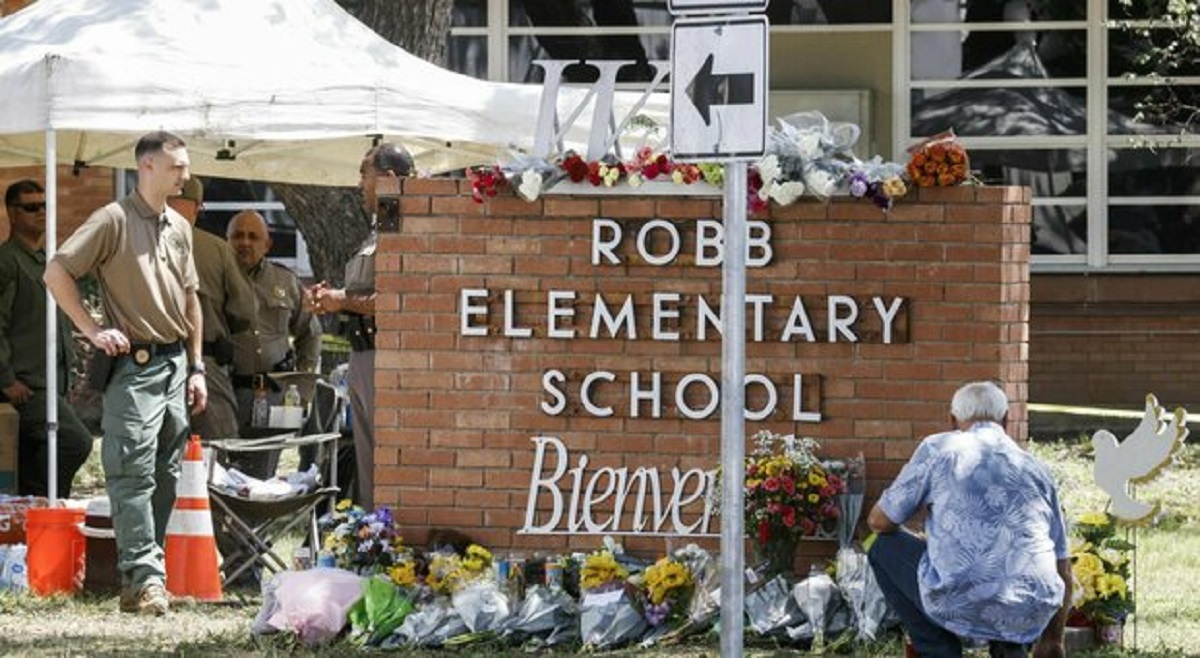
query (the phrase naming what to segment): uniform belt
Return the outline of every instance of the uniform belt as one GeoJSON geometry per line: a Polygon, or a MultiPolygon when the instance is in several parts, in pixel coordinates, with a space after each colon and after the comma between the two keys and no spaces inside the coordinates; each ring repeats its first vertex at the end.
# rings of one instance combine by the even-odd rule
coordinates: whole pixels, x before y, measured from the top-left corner
{"type": "Polygon", "coordinates": [[[131,343],[129,355],[136,364],[143,366],[149,363],[154,357],[161,356],[173,356],[183,352],[183,341],[176,341],[171,343],[131,343]]]}
{"type": "Polygon", "coordinates": [[[277,392],[280,390],[278,383],[266,373],[256,373],[258,374],[244,375],[235,374],[230,378],[235,389],[254,389],[257,379],[261,377],[261,380],[267,388],[277,392]]]}

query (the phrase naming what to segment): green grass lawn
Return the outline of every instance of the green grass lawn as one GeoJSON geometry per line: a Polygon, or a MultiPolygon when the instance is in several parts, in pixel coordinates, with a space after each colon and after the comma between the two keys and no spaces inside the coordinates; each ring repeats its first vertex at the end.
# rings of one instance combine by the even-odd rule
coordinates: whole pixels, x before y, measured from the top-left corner
{"type": "MultiPolygon", "coordinates": [[[[1086,656],[1200,656],[1200,599],[1193,591],[1200,575],[1200,447],[1187,445],[1175,463],[1154,482],[1138,489],[1139,499],[1160,502],[1163,510],[1153,527],[1138,529],[1131,537],[1137,545],[1134,589],[1139,611],[1126,630],[1126,650],[1075,654],[1086,656]]],[[[55,654],[68,647],[88,653],[107,653],[123,646],[122,656],[138,647],[155,654],[209,655],[210,651],[228,655],[290,654],[298,648],[285,638],[252,638],[247,625],[258,611],[257,605],[181,608],[164,619],[160,635],[129,617],[115,613],[115,603],[78,598],[37,599],[24,594],[4,594],[0,596],[0,654],[10,655],[13,650],[25,656],[33,644],[12,644],[13,639],[26,635],[54,620],[72,633],[68,638],[37,645],[56,647],[55,654]],[[198,635],[180,631],[196,622],[212,624],[198,635]]],[[[1090,441],[1078,439],[1033,442],[1030,449],[1052,467],[1070,518],[1104,507],[1105,497],[1093,483],[1090,441]]],[[[655,650],[650,656],[716,656],[718,642],[710,636],[679,646],[655,650]]],[[[77,486],[81,496],[104,491],[96,449],[77,486]]],[[[902,656],[898,640],[852,650],[854,656],[902,656]]],[[[796,651],[776,648],[748,638],[746,655],[755,656],[794,655],[796,651]]],[[[458,649],[460,655],[524,655],[520,650],[486,645],[458,649]]],[[[353,655],[355,651],[343,645],[301,652],[326,656],[353,655]]],[[[450,652],[406,651],[404,655],[435,656],[450,652]]],[[[645,650],[625,649],[613,655],[648,655],[645,650]]]]}

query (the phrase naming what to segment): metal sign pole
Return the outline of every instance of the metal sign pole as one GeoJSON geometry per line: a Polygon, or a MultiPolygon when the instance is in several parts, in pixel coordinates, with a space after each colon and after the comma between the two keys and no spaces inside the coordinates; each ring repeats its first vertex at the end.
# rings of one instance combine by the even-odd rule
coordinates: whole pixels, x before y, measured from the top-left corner
{"type": "Polygon", "coordinates": [[[721,508],[721,608],[720,642],[722,658],[738,658],[743,654],[744,609],[744,458],[745,282],[747,193],[747,162],[731,161],[726,164],[723,207],[724,211],[725,247],[723,266],[722,327],[721,446],[722,491],[721,508]]]}

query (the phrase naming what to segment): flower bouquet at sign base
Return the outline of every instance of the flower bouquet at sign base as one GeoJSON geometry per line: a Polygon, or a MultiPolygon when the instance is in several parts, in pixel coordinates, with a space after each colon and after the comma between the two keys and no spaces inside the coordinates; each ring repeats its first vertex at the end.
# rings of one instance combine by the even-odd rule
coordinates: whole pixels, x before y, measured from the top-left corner
{"type": "Polygon", "coordinates": [[[334,566],[363,575],[386,574],[390,576],[389,570],[404,561],[403,556],[409,553],[404,547],[402,538],[395,527],[391,511],[386,507],[381,507],[369,513],[347,499],[342,499],[334,508],[319,519],[318,525],[322,538],[322,550],[332,554],[334,566]]]}
{"type": "Polygon", "coordinates": [[[969,157],[965,148],[958,140],[954,132],[950,130],[934,136],[909,148],[909,160],[906,166],[906,173],[917,187],[947,187],[962,184],[970,179],[969,157]]]}
{"type": "Polygon", "coordinates": [[[633,588],[627,581],[629,575],[626,569],[618,563],[612,550],[602,549],[587,556],[581,571],[580,635],[584,646],[591,649],[603,649],[615,647],[640,639],[647,628],[647,623],[635,605],[633,588]]]}
{"type": "Polygon", "coordinates": [[[1133,594],[1129,585],[1131,570],[1130,554],[1134,547],[1132,543],[1118,536],[1114,517],[1105,512],[1090,512],[1079,517],[1073,527],[1071,542],[1071,561],[1074,580],[1073,597],[1075,618],[1081,617],[1095,627],[1122,625],[1127,617],[1135,608],[1133,594]]]}
{"type": "MultiPolygon", "coordinates": [[[[837,498],[845,489],[843,479],[828,471],[816,454],[819,445],[813,438],[786,436],[763,430],[753,437],[754,446],[745,461],[744,503],[746,532],[760,550],[774,548],[780,545],[793,547],[800,538],[821,535],[833,535],[840,515],[837,498]]],[[[771,571],[790,572],[792,555],[765,550],[772,558],[771,571]]]]}
{"type": "Polygon", "coordinates": [[[688,609],[695,583],[693,576],[685,564],[669,556],[660,559],[644,571],[638,578],[641,586],[640,599],[642,603],[643,615],[651,627],[658,628],[673,629],[688,619],[688,609]]]}

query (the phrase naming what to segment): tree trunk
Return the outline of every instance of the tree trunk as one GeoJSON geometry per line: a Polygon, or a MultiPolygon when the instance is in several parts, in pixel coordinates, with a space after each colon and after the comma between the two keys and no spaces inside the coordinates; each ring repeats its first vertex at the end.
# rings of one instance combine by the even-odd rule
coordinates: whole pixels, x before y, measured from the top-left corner
{"type": "MultiPolygon", "coordinates": [[[[360,197],[356,189],[273,183],[272,187],[306,241],[315,279],[342,285],[343,266],[369,232],[369,218],[361,208],[360,197]]],[[[445,61],[453,4],[452,0],[339,0],[339,4],[351,14],[389,41],[403,47],[410,53],[439,65],[445,61]]]]}

